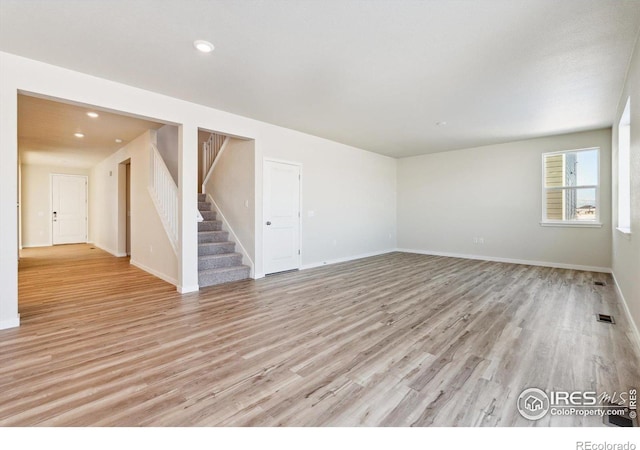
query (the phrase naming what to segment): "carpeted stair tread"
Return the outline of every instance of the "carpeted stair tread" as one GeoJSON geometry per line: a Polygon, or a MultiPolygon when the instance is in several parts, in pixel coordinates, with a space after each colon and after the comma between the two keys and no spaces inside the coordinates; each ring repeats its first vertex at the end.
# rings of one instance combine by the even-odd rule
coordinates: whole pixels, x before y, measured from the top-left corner
{"type": "Polygon", "coordinates": [[[199,283],[200,287],[204,287],[235,281],[246,279],[249,277],[250,269],[248,266],[241,265],[243,266],[226,267],[199,271],[199,283]]]}
{"type": "Polygon", "coordinates": [[[200,211],[200,213],[205,221],[215,221],[217,218],[217,213],[214,211],[200,211]]]}
{"type": "Polygon", "coordinates": [[[198,257],[198,265],[199,271],[207,270],[224,267],[238,267],[242,265],[242,254],[233,252],[235,253],[212,254],[210,255],[203,255],[198,257]]]}
{"type": "Polygon", "coordinates": [[[201,222],[198,222],[198,230],[199,232],[206,231],[218,231],[222,230],[222,222],[217,220],[205,220],[201,222]]]}
{"type": "Polygon", "coordinates": [[[201,256],[213,254],[233,253],[235,250],[235,243],[230,241],[224,241],[222,242],[218,242],[202,243],[198,245],[198,255],[201,256]]]}
{"type": "Polygon", "coordinates": [[[199,244],[202,243],[220,242],[224,242],[228,241],[228,232],[220,230],[214,231],[200,231],[198,234],[198,240],[199,244]]]}

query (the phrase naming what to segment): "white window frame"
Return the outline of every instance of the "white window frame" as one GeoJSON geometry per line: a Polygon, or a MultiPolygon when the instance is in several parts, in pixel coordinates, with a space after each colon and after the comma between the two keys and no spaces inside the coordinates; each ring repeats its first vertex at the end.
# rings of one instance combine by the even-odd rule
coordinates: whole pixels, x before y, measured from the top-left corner
{"type": "Polygon", "coordinates": [[[626,102],[624,110],[618,124],[618,150],[617,167],[618,171],[617,194],[618,208],[616,229],[624,235],[631,236],[631,193],[630,146],[630,129],[631,125],[630,116],[630,96],[626,102]],[[625,143],[622,141],[624,132],[625,143]]]}
{"type": "Polygon", "coordinates": [[[548,152],[542,154],[541,163],[541,188],[542,218],[540,224],[542,226],[571,227],[587,228],[592,227],[602,227],[600,220],[600,208],[601,204],[600,193],[600,182],[601,178],[600,173],[600,147],[589,147],[585,148],[548,152]],[[587,151],[593,151],[595,149],[597,153],[597,185],[581,185],[566,187],[545,187],[546,172],[545,159],[548,156],[587,151]],[[596,211],[594,220],[585,221],[569,220],[551,220],[547,219],[546,200],[546,192],[551,191],[574,189],[583,189],[588,188],[595,189],[595,195],[596,211]]]}

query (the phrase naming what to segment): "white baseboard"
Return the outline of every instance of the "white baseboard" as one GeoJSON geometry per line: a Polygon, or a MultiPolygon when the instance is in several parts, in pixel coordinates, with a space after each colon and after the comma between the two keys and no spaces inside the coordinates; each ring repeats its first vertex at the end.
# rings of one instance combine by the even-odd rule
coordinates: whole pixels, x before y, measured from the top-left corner
{"type": "Polygon", "coordinates": [[[640,356],[640,332],[637,325],[634,320],[632,316],[626,300],[621,290],[617,280],[614,272],[611,272],[614,281],[615,287],[619,296],[622,301],[623,309],[625,313],[631,329],[631,332],[634,338],[634,341],[638,355],[640,356]]]}
{"type": "Polygon", "coordinates": [[[149,267],[135,260],[131,259],[130,264],[159,278],[175,286],[178,286],[178,281],[175,279],[169,276],[149,267]]]}
{"type": "Polygon", "coordinates": [[[364,258],[386,254],[391,252],[398,251],[395,249],[388,249],[386,250],[373,252],[340,258],[320,262],[305,264],[301,266],[301,270],[304,270],[333,264],[351,261],[364,258]]]}
{"type": "Polygon", "coordinates": [[[0,321],[0,330],[8,329],[18,327],[20,326],[20,317],[19,315],[16,317],[11,319],[7,319],[0,321]]]}
{"type": "Polygon", "coordinates": [[[422,254],[434,256],[440,256],[456,258],[508,263],[566,269],[605,273],[612,273],[611,268],[594,266],[589,266],[570,264],[541,261],[515,259],[480,255],[459,254],[455,253],[434,251],[414,249],[399,248],[396,250],[400,252],[422,254]]]}
{"type": "Polygon", "coordinates": [[[198,285],[186,286],[182,286],[178,285],[177,287],[177,291],[182,294],[183,294],[200,291],[199,290],[199,286],[198,285]]]}

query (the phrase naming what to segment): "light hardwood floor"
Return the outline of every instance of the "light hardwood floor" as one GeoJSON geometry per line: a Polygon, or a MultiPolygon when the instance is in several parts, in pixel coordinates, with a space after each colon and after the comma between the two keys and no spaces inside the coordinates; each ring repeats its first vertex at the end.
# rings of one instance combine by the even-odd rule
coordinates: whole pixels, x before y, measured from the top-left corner
{"type": "Polygon", "coordinates": [[[0,331],[0,425],[129,426],[218,426],[333,425],[418,426],[441,425],[488,426],[603,425],[600,418],[550,417],[532,423],[518,416],[515,400],[525,387],[571,390],[621,391],[640,386],[639,360],[630,338],[629,327],[608,275],[566,270],[399,253],[210,288],[181,297],[172,286],[129,265],[127,258],[116,258],[85,245],[24,250],[19,273],[21,328],[0,331]],[[616,326],[595,322],[596,312],[614,314],[616,326]],[[607,287],[593,286],[593,279],[607,281],[607,287]]]}

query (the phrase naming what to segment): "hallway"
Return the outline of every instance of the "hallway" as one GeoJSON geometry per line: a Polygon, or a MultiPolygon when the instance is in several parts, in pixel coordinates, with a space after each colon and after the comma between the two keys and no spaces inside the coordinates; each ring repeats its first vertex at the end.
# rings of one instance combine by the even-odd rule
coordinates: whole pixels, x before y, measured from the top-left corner
{"type": "Polygon", "coordinates": [[[21,257],[19,265],[19,308],[22,326],[46,323],[48,328],[65,328],[70,325],[67,321],[72,319],[74,325],[79,322],[87,323],[97,318],[117,314],[124,307],[130,311],[129,303],[134,306],[133,298],[139,295],[158,296],[163,299],[169,298],[180,299],[180,295],[175,292],[175,287],[129,264],[129,258],[117,258],[89,244],[74,244],[59,246],[21,249],[21,257]]]}

